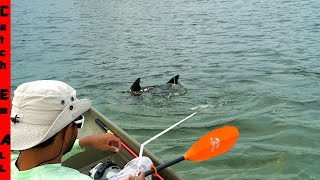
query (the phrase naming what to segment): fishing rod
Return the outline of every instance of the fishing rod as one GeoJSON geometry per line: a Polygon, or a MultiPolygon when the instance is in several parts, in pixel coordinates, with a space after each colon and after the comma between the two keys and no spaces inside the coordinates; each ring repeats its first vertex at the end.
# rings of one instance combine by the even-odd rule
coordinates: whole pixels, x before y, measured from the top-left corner
{"type": "MultiPolygon", "coordinates": [[[[96,118],[95,121],[100,127],[104,129],[107,133],[114,134],[107,125],[104,124],[100,119],[96,118]]],[[[122,141],[119,142],[121,142],[121,146],[125,148],[132,156],[136,158],[137,157],[139,156],[131,149],[122,141]]]]}
{"type": "MultiPolygon", "coordinates": [[[[101,119],[96,118],[95,121],[100,127],[104,129],[107,133],[114,134],[107,125],[100,120],[101,119]]],[[[122,141],[119,142],[121,142],[121,146],[125,148],[127,152],[128,151],[133,157],[137,158],[138,156],[133,150],[122,141]]],[[[159,180],[163,180],[165,179],[160,176],[162,175],[157,174],[156,176],[159,180]]]]}
{"type": "Polygon", "coordinates": [[[154,166],[149,170],[145,172],[145,176],[152,174],[155,176],[158,174],[157,172],[163,169],[185,160],[196,162],[200,162],[214,157],[222,154],[230,150],[236,142],[239,136],[239,132],[237,128],[233,126],[227,126],[214,130],[206,134],[199,139],[184,155],[177,158],[168,162],[155,167],[154,166]]]}

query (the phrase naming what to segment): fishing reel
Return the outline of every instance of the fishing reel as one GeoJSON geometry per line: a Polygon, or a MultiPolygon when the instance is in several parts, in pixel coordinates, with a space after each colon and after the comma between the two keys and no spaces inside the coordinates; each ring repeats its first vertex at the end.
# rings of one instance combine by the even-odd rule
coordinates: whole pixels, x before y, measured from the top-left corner
{"type": "Polygon", "coordinates": [[[92,169],[89,171],[89,175],[92,179],[97,180],[109,180],[115,175],[122,170],[121,169],[120,167],[119,167],[108,159],[106,161],[98,164],[92,169]]]}

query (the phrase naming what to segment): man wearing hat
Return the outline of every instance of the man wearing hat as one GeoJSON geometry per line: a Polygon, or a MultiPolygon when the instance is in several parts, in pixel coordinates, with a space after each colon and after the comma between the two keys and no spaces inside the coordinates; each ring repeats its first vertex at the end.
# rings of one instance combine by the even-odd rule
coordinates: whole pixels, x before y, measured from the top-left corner
{"type": "MultiPolygon", "coordinates": [[[[54,179],[75,179],[79,180],[91,178],[74,169],[62,166],[61,162],[74,155],[85,150],[85,147],[91,146],[101,150],[105,150],[118,152],[120,147],[120,139],[113,135],[107,133],[90,136],[81,139],[77,139],[78,129],[82,127],[84,122],[84,117],[82,114],[88,110],[91,105],[91,101],[87,99],[77,99],[75,89],[63,82],[52,80],[41,80],[21,84],[14,92],[14,96],[12,101],[11,118],[11,150],[21,152],[17,154],[13,152],[11,156],[11,179],[43,179],[47,180],[54,179]]],[[[137,178],[144,179],[143,173],[137,178]]]]}

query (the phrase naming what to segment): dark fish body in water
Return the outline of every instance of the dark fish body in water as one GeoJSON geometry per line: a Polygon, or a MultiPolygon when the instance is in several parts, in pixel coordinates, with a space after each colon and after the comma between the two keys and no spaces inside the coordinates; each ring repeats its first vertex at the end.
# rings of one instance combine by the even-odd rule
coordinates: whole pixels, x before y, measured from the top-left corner
{"type": "MultiPolygon", "coordinates": [[[[130,88],[131,89],[127,92],[130,92],[132,95],[137,96],[142,95],[144,93],[148,91],[150,91],[155,88],[161,87],[163,87],[159,85],[147,86],[141,87],[140,84],[140,78],[138,78],[132,85],[130,88]]],[[[169,80],[166,84],[168,86],[177,85],[179,84],[178,79],[179,81],[179,75],[177,75],[175,76],[169,80]]]]}

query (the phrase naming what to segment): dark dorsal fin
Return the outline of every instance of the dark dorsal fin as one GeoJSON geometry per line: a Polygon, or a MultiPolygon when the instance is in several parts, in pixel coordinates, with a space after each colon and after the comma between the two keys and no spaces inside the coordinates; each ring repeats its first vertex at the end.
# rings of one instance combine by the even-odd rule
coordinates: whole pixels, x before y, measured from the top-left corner
{"type": "Polygon", "coordinates": [[[140,80],[140,78],[138,78],[132,85],[130,88],[130,91],[135,91],[133,92],[137,91],[141,91],[140,80]]]}
{"type": "Polygon", "coordinates": [[[166,83],[177,84],[178,83],[179,75],[177,75],[174,77],[169,81],[166,83]]]}

